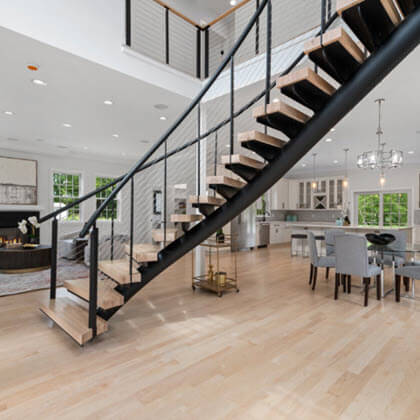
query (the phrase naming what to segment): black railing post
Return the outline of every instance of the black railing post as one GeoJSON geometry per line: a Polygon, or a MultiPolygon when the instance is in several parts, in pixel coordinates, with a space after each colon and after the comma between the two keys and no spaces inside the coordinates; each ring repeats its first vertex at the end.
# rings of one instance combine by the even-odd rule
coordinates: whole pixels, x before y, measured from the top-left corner
{"type": "Polygon", "coordinates": [[[266,62],[266,75],[265,98],[265,109],[270,102],[271,82],[271,58],[272,50],[271,52],[272,40],[272,5],[271,0],[267,1],[267,31],[266,62]]]}
{"type": "Polygon", "coordinates": [[[196,32],[196,77],[200,79],[201,79],[201,28],[197,27],[196,32]]]}
{"type": "Polygon", "coordinates": [[[208,78],[209,76],[209,27],[206,27],[204,31],[205,37],[205,50],[204,55],[205,53],[204,60],[204,65],[205,69],[204,70],[205,74],[205,78],[208,78]]]}
{"type": "Polygon", "coordinates": [[[218,175],[217,174],[217,161],[218,155],[217,157],[218,145],[218,132],[216,131],[215,135],[215,139],[214,156],[214,176],[218,175]]]}
{"type": "Polygon", "coordinates": [[[56,299],[56,290],[57,270],[58,238],[58,222],[56,217],[54,217],[52,223],[52,230],[51,253],[51,257],[50,280],[50,299],[56,299]]]}
{"type": "Polygon", "coordinates": [[[90,238],[90,265],[89,288],[89,328],[92,328],[93,337],[95,337],[97,332],[97,321],[96,317],[97,307],[97,298],[98,264],[98,229],[95,222],[91,231],[90,238]]]}
{"type": "Polygon", "coordinates": [[[130,257],[129,269],[130,275],[130,283],[132,283],[133,269],[133,250],[134,244],[133,240],[134,222],[134,177],[132,177],[131,180],[130,202],[130,257]]]}
{"type": "Polygon", "coordinates": [[[328,1],[327,6],[327,19],[329,20],[331,18],[332,12],[332,0],[326,0],[328,1]]]}
{"type": "Polygon", "coordinates": [[[167,7],[165,7],[165,60],[166,64],[169,64],[169,8],[167,7]]]}
{"type": "Polygon", "coordinates": [[[115,211],[115,206],[113,201],[112,203],[111,230],[111,243],[110,258],[112,262],[114,258],[114,229],[115,211]]]}
{"type": "MultiPolygon", "coordinates": [[[[258,55],[259,53],[259,39],[260,27],[259,20],[260,20],[259,16],[258,16],[255,24],[256,30],[255,49],[255,55],[258,55]]],[[[259,8],[260,3],[259,0],[256,0],[256,10],[260,9],[259,8]]]]}
{"type": "Polygon", "coordinates": [[[202,104],[198,103],[197,108],[197,139],[198,137],[197,146],[197,189],[196,187],[198,201],[200,200],[201,186],[201,144],[200,140],[201,134],[201,105],[202,104]]]}
{"type": "Polygon", "coordinates": [[[130,47],[131,45],[131,0],[125,0],[125,44],[130,47]]]}
{"type": "Polygon", "coordinates": [[[326,15],[326,0],[322,0],[321,3],[321,31],[320,38],[321,44],[322,46],[323,39],[323,35],[325,31],[326,15]]]}
{"type": "Polygon", "coordinates": [[[164,247],[166,247],[167,237],[167,138],[164,143],[164,200],[163,215],[164,235],[164,247]]]}
{"type": "Polygon", "coordinates": [[[233,153],[234,153],[234,56],[231,57],[230,70],[230,124],[230,161],[231,161],[233,153]]]}

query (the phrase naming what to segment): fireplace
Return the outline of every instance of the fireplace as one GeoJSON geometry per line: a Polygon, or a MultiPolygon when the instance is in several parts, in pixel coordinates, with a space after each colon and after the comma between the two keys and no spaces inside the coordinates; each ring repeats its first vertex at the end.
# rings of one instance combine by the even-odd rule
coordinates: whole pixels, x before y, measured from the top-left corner
{"type": "MultiPolygon", "coordinates": [[[[39,220],[39,212],[35,211],[0,211],[0,244],[14,244],[25,243],[28,239],[28,235],[23,235],[19,230],[17,226],[20,221],[24,219],[28,220],[27,219],[32,216],[36,216],[39,220]]],[[[39,243],[39,228],[36,230],[37,240],[39,243]]]]}

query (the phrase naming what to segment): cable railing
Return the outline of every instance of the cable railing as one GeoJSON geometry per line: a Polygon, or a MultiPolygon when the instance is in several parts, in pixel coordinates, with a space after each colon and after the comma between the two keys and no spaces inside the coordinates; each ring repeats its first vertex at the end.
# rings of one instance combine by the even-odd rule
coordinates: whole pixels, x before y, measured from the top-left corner
{"type": "MultiPolygon", "coordinates": [[[[202,79],[214,73],[223,60],[226,54],[233,46],[236,40],[243,31],[253,14],[258,9],[261,0],[243,0],[233,7],[210,22],[201,24],[192,20],[160,0],[126,0],[126,45],[133,50],[190,75],[202,79]]],[[[321,0],[294,0],[292,8],[289,0],[274,0],[272,8],[272,46],[277,47],[309,30],[319,26],[319,17],[317,12],[320,8],[321,0]]],[[[241,47],[241,53],[236,55],[235,60],[236,65],[265,53],[266,39],[265,20],[258,18],[249,35],[241,47]]],[[[330,0],[328,4],[327,17],[331,16],[331,12],[336,0],[330,0]]]]}
{"type": "MultiPolygon", "coordinates": [[[[98,261],[126,258],[129,265],[129,285],[133,282],[139,267],[135,259],[135,244],[153,241],[152,229],[161,231],[164,247],[171,242],[170,213],[176,211],[176,194],[173,190],[175,180],[185,187],[184,205],[190,207],[188,196],[200,197],[206,193],[205,174],[216,175],[219,169],[218,160],[222,154],[235,154],[235,136],[241,131],[255,128],[244,113],[256,104],[268,106],[275,83],[272,79],[272,0],[262,0],[243,31],[216,71],[190,105],[175,122],[151,148],[126,174],[41,218],[40,222],[52,221],[51,299],[54,299],[57,280],[57,261],[61,260],[58,249],[58,218],[60,214],[108,189],[112,189],[88,220],[78,236],[83,239],[89,233],[89,243],[84,252],[88,257],[90,286],[89,313],[89,325],[94,331],[96,326],[98,267],[98,261]],[[257,85],[258,95],[251,91],[251,98],[236,91],[235,85],[238,73],[235,56],[240,56],[250,34],[257,24],[262,25],[264,21],[265,39],[264,79],[257,85]],[[102,227],[100,236],[98,223],[101,216],[119,193],[125,196],[119,203],[123,208],[121,220],[117,221],[114,210],[108,227],[102,227]],[[211,95],[211,89],[222,74],[230,78],[228,93],[217,97],[211,95]],[[150,204],[153,193],[153,213],[150,212],[150,204]],[[119,232],[114,231],[118,222],[119,232]],[[129,204],[123,207],[122,202],[129,204]]],[[[328,29],[337,18],[337,13],[327,19],[327,0],[322,0],[320,32],[328,29]]],[[[287,74],[303,60],[305,54],[301,52],[279,74],[287,74]]]]}

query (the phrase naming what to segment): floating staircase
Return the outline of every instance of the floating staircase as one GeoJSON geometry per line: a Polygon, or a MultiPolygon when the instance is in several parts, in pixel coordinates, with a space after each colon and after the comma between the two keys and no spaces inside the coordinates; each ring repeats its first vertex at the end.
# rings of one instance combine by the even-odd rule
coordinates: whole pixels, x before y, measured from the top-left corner
{"type": "MultiPolygon", "coordinates": [[[[309,66],[291,72],[278,78],[276,85],[283,95],[313,111],[303,112],[283,101],[256,107],[251,114],[259,124],[279,131],[279,136],[272,136],[256,130],[238,134],[239,147],[254,152],[255,157],[239,153],[222,156],[221,163],[242,180],[220,174],[207,177],[207,183],[216,195],[191,196],[188,201],[202,214],[182,215],[171,215],[171,222],[189,226],[182,232],[177,229],[167,228],[165,245],[163,230],[152,230],[152,237],[156,244],[133,244],[134,269],[130,271],[130,260],[99,261],[98,268],[108,279],[98,282],[98,315],[105,314],[97,317],[97,335],[107,331],[107,319],[132,296],[166,268],[235,216],[258,197],[257,192],[268,188],[301,158],[364,96],[400,61],[387,65],[383,62],[382,47],[396,34],[408,15],[412,14],[418,23],[420,18],[419,0],[337,0],[337,12],[358,38],[360,43],[346,30],[340,27],[326,31],[322,36],[314,37],[305,44],[304,52],[311,62],[324,71],[336,81],[327,80],[309,66]],[[372,78],[355,99],[353,89],[361,84],[356,75],[369,65],[363,76],[372,78]],[[379,59],[375,64],[370,63],[378,53],[379,59]],[[373,65],[379,66],[372,70],[373,65]]],[[[69,299],[58,299],[40,309],[81,345],[93,338],[93,331],[88,328],[88,311],[69,299]]],[[[85,301],[89,301],[88,279],[64,283],[67,290],[85,301]]],[[[400,60],[410,52],[401,53],[400,60]]],[[[131,249],[128,245],[125,253],[130,254],[131,249]]],[[[418,31],[418,43],[420,39],[420,27],[418,31]]]]}

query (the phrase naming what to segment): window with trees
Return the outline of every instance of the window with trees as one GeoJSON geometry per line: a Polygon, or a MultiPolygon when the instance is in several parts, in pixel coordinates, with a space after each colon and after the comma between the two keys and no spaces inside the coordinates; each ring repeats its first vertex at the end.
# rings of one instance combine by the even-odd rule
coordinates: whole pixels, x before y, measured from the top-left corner
{"type": "MultiPolygon", "coordinates": [[[[80,175],[63,173],[53,173],[53,199],[54,211],[62,208],[71,203],[80,197],[80,175]]],[[[76,221],[80,221],[80,205],[75,205],[59,215],[60,220],[76,221]]]]}
{"type": "Polygon", "coordinates": [[[357,204],[358,224],[365,226],[401,227],[408,226],[409,222],[409,192],[375,192],[373,193],[361,193],[357,194],[357,204]]]}
{"type": "MultiPolygon", "coordinates": [[[[118,194],[105,208],[101,213],[98,219],[101,220],[107,220],[118,219],[118,194]]],[[[104,189],[96,194],[96,208],[99,208],[102,204],[108,197],[115,187],[115,186],[104,189]]],[[[100,177],[96,177],[96,189],[103,187],[108,184],[114,181],[116,178],[100,177]]]]}

